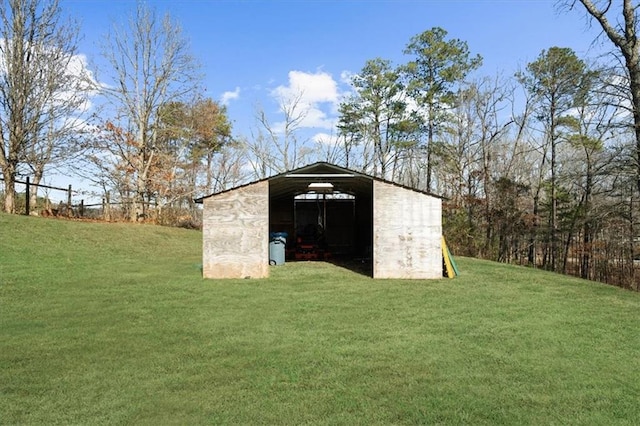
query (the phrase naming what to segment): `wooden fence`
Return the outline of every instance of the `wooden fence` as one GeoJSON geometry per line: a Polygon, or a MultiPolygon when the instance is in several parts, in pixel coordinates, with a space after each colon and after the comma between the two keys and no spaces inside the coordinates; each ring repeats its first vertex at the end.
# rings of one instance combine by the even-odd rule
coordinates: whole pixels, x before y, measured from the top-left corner
{"type": "MultiPolygon", "coordinates": [[[[77,206],[72,205],[72,194],[73,192],[72,185],[69,185],[68,188],[64,188],[48,185],[40,184],[36,184],[31,182],[29,177],[27,176],[25,181],[15,180],[15,183],[25,185],[25,215],[30,215],[31,211],[30,201],[31,195],[31,187],[36,187],[60,191],[64,192],[68,195],[66,196],[67,202],[65,206],[67,210],[67,215],[72,215],[72,209],[75,207],[80,209],[80,215],[82,216],[84,208],[84,200],[81,200],[80,204],[76,205],[77,206]]],[[[4,181],[4,179],[0,177],[0,180],[4,181]]]]}
{"type": "MultiPolygon", "coordinates": [[[[110,195],[108,191],[99,203],[86,204],[82,198],[76,205],[72,203],[73,188],[71,184],[66,188],[41,184],[36,184],[30,181],[28,176],[25,181],[16,180],[15,183],[25,185],[25,215],[30,215],[33,208],[30,204],[31,202],[31,187],[37,187],[64,192],[66,195],[66,203],[61,201],[57,208],[52,208],[41,212],[46,215],[76,217],[83,218],[87,214],[94,219],[99,218],[106,220],[111,220],[116,213],[111,210],[111,206],[121,206],[127,203],[119,202],[111,202],[110,195]],[[89,211],[96,207],[100,208],[97,218],[94,212],[89,211]]],[[[0,181],[5,181],[1,176],[0,181]]]]}

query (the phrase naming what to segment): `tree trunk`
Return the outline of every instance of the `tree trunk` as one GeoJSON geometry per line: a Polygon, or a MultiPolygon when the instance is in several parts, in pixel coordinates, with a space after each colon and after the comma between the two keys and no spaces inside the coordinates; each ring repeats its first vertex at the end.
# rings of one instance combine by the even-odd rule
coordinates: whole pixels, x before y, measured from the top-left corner
{"type": "MultiPolygon", "coordinates": [[[[549,263],[552,271],[557,271],[558,243],[557,207],[558,201],[556,183],[556,145],[555,140],[552,140],[551,145],[551,199],[550,228],[550,259],[549,263]]],[[[552,132],[556,132],[553,126],[552,127],[552,132]]]]}
{"type": "MultiPolygon", "coordinates": [[[[571,244],[573,240],[576,222],[576,218],[574,214],[574,219],[573,219],[569,230],[566,237],[564,246],[562,264],[562,268],[561,270],[562,274],[567,274],[567,266],[571,244]]],[[[575,274],[575,271],[572,273],[575,274]]]]}
{"type": "Polygon", "coordinates": [[[622,13],[624,21],[622,27],[619,31],[610,22],[607,15],[611,2],[606,5],[604,9],[599,9],[592,0],[580,0],[590,16],[597,20],[604,32],[610,40],[621,52],[625,60],[625,65],[629,78],[629,85],[631,97],[634,124],[636,165],[636,186],[640,192],[640,55],[638,39],[636,31],[637,25],[636,6],[632,0],[623,0],[622,13]]]}
{"type": "Polygon", "coordinates": [[[590,275],[591,267],[591,250],[592,252],[591,243],[591,227],[589,221],[587,220],[584,225],[583,230],[583,240],[582,255],[580,267],[580,277],[584,279],[589,279],[590,275]]]}
{"type": "Polygon", "coordinates": [[[42,180],[43,172],[39,170],[35,172],[35,173],[33,178],[30,183],[30,201],[29,199],[30,210],[37,213],[37,201],[38,191],[39,185],[42,180]]]}
{"type": "Polygon", "coordinates": [[[583,227],[583,241],[580,276],[585,279],[589,279],[591,264],[590,266],[592,248],[591,247],[592,234],[591,219],[591,196],[593,184],[593,173],[590,156],[587,149],[587,164],[585,190],[584,203],[584,209],[583,207],[585,221],[583,227]]]}
{"type": "MultiPolygon", "coordinates": [[[[432,148],[434,133],[433,123],[429,123],[428,128],[427,154],[427,158],[426,181],[426,191],[429,192],[432,190],[431,186],[432,178],[431,180],[432,174],[432,148]]],[[[432,114],[432,112],[429,113],[432,114]]]]}
{"type": "MultiPolygon", "coordinates": [[[[633,106],[634,128],[636,143],[636,148],[635,152],[636,156],[635,160],[636,164],[636,185],[639,192],[640,190],[640,68],[636,64],[635,71],[631,76],[635,76],[631,78],[631,87],[633,106]]],[[[637,62],[640,59],[636,59],[637,62]]]]}
{"type": "Polygon", "coordinates": [[[629,200],[629,262],[629,275],[628,279],[630,288],[639,291],[640,287],[638,283],[636,283],[635,272],[635,244],[636,232],[634,224],[634,191],[632,188],[631,193],[629,200]]]}
{"type": "Polygon", "coordinates": [[[483,174],[484,204],[484,212],[486,228],[485,231],[485,240],[481,255],[486,258],[489,257],[492,237],[492,220],[491,218],[492,200],[490,188],[490,156],[485,142],[483,140],[482,148],[483,174]]]}
{"type": "Polygon", "coordinates": [[[209,151],[206,156],[206,189],[207,195],[212,193],[214,191],[213,188],[213,173],[212,169],[213,159],[213,152],[209,151]]]}
{"type": "Polygon", "coordinates": [[[4,179],[4,211],[7,213],[13,214],[16,212],[15,207],[15,172],[11,173],[12,172],[3,171],[4,179]]]}
{"type": "MultiPolygon", "coordinates": [[[[533,229],[529,240],[528,255],[528,264],[531,266],[536,267],[536,244],[538,225],[539,196],[537,192],[534,198],[533,209],[533,229]]],[[[537,191],[539,192],[539,188],[537,191]]]]}

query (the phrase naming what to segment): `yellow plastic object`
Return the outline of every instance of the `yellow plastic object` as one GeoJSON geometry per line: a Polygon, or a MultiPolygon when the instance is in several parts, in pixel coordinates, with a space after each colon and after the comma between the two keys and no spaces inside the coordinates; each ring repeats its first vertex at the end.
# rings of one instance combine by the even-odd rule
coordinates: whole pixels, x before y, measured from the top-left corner
{"type": "Polygon", "coordinates": [[[444,264],[445,274],[448,278],[454,278],[456,275],[452,262],[452,259],[445,240],[443,235],[441,241],[442,248],[442,252],[444,264]]]}

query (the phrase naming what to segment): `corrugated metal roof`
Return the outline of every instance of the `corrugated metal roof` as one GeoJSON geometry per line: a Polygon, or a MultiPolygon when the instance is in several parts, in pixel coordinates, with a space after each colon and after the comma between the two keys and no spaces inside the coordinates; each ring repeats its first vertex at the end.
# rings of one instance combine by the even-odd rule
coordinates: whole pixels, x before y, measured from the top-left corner
{"type": "Polygon", "coordinates": [[[195,202],[200,203],[205,199],[216,195],[267,180],[269,181],[270,195],[272,199],[286,198],[309,192],[308,186],[312,183],[332,183],[333,191],[355,195],[368,193],[371,189],[372,181],[376,180],[435,197],[442,198],[436,195],[365,174],[326,162],[318,162],[266,178],[258,180],[223,191],[218,192],[196,199],[195,202]]]}

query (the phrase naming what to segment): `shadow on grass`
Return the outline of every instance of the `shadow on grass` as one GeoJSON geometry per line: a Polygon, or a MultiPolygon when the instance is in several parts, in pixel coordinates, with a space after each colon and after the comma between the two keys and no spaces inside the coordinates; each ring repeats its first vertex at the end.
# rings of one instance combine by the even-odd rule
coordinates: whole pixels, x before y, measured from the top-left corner
{"type": "Polygon", "coordinates": [[[373,278],[373,265],[371,259],[349,258],[329,258],[331,259],[317,260],[305,260],[287,259],[286,263],[299,264],[303,264],[307,262],[312,263],[323,263],[332,265],[369,278],[373,278]]]}

